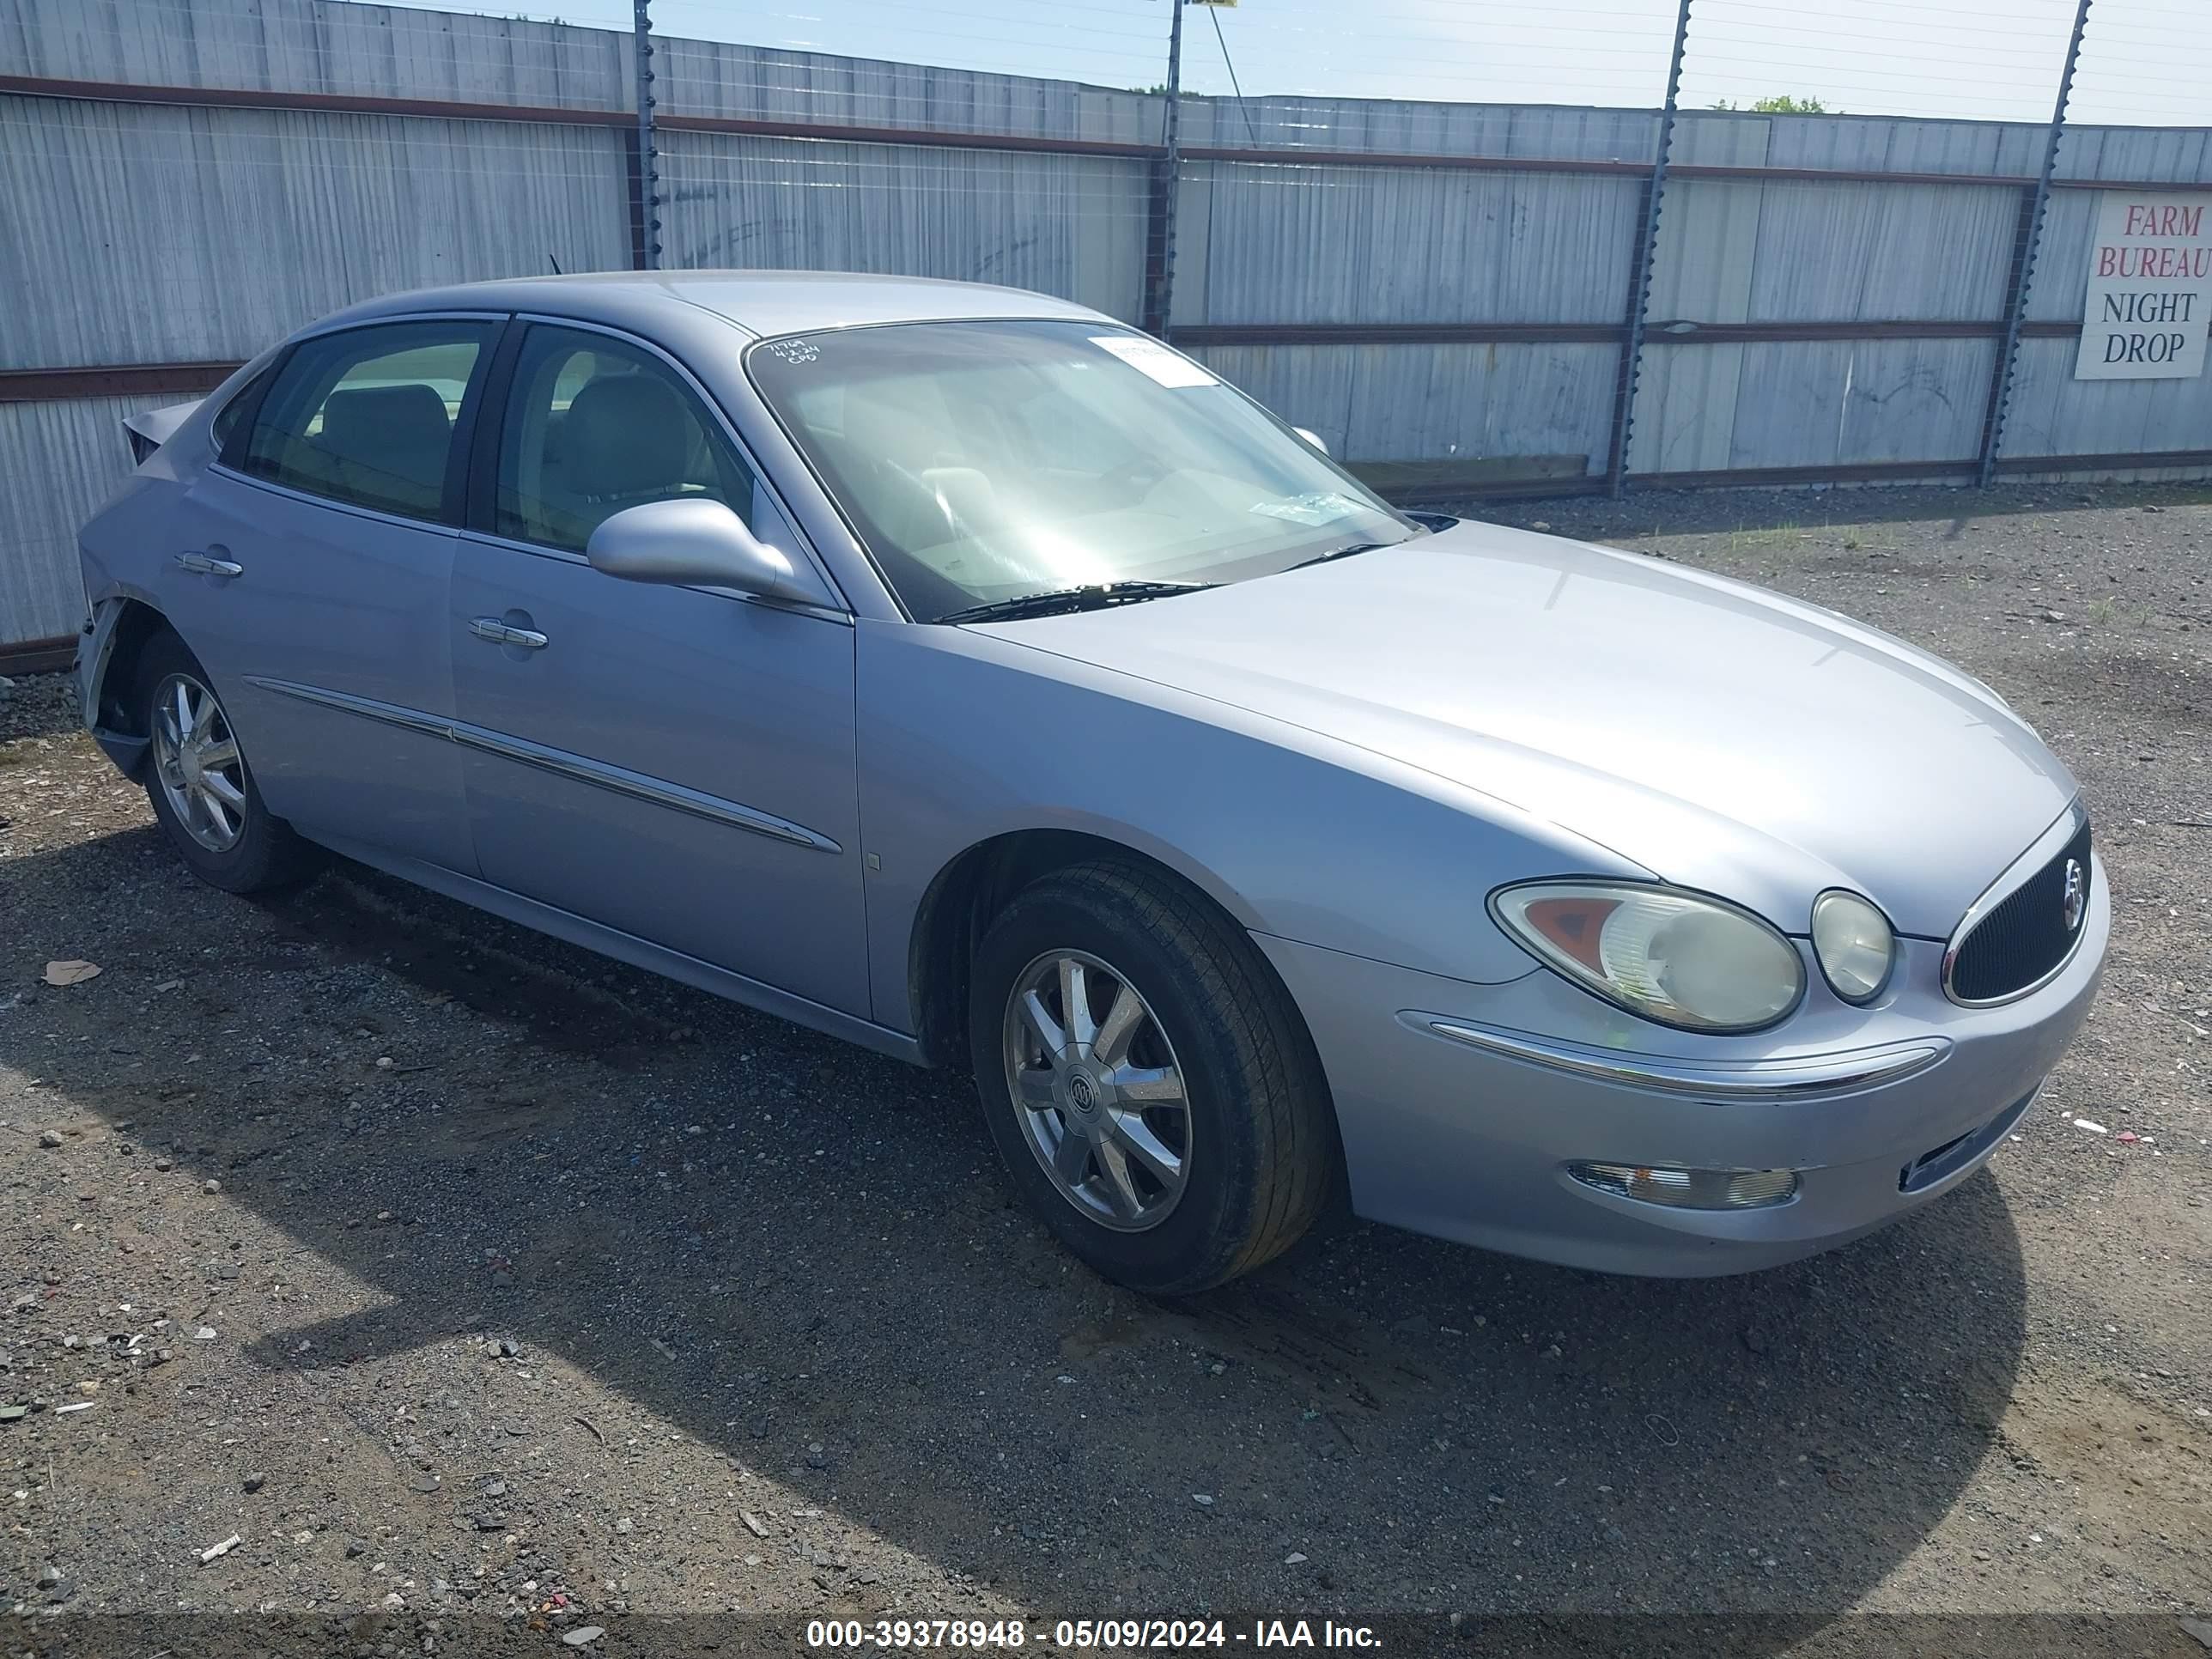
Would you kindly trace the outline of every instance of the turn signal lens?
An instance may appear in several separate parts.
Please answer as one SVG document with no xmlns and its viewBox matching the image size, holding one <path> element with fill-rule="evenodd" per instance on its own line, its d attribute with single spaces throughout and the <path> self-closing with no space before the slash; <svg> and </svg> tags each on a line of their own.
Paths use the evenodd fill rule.
<svg viewBox="0 0 2212 1659">
<path fill-rule="evenodd" d="M 1787 1201 L 1796 1195 L 1798 1183 L 1796 1171 L 1702 1170 L 1601 1163 L 1577 1163 L 1568 1165 L 1570 1176 L 1583 1183 L 1618 1195 L 1677 1208 L 1710 1210 L 1737 1210 L 1770 1206 Z"/>
<path fill-rule="evenodd" d="M 1876 996 L 1887 982 L 1895 956 L 1894 935 L 1884 914 L 1866 898 L 1844 890 L 1831 890 L 1817 897 L 1812 911 L 1812 938 L 1815 956 L 1830 986 L 1845 1002 L 1863 1003 Z"/>
<path fill-rule="evenodd" d="M 1644 884 L 1540 882 L 1503 889 L 1492 896 L 1491 908 L 1502 926 L 1546 963 L 1603 998 L 1639 1016 L 1677 1028 L 1709 1032 L 1747 1031 L 1773 1024 L 1796 1005 L 1804 988 L 1805 971 L 1798 951 L 1778 930 L 1749 912 L 1716 898 Z"/>
</svg>

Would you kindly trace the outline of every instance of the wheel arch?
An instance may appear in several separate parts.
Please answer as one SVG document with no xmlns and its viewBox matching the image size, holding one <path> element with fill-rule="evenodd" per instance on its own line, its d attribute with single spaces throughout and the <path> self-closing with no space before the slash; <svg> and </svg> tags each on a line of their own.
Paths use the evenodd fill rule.
<svg viewBox="0 0 2212 1659">
<path fill-rule="evenodd" d="M 1060 827 L 1036 827 L 1002 832 L 972 844 L 946 862 L 925 888 L 910 931 L 908 956 L 908 988 L 915 1034 L 927 1065 L 964 1064 L 969 972 L 975 947 L 990 922 L 1017 893 L 1054 870 L 1097 860 L 1112 860 L 1143 867 L 1189 890 L 1218 915 L 1224 926 L 1241 939 L 1249 927 L 1233 895 L 1224 896 L 1213 884 L 1125 842 L 1092 831 Z M 1275 981 L 1294 1013 L 1297 1006 L 1262 952 L 1255 951 L 1258 969 Z"/>
<path fill-rule="evenodd" d="M 125 593 L 108 599 L 95 623 L 93 657 L 81 690 L 85 722 L 102 748 L 129 778 L 141 779 L 146 762 L 148 737 L 131 696 L 145 648 L 158 634 L 173 630 L 166 615 L 149 600 Z"/>
<path fill-rule="evenodd" d="M 1272 1018 L 1279 1042 L 1291 1045 L 1285 1061 L 1313 1079 L 1319 1116 L 1314 1206 L 1282 1239 L 1251 1261 L 1266 1261 L 1316 1221 L 1333 1226 L 1351 1213 L 1347 1169 L 1334 1091 L 1306 1015 L 1268 955 L 1251 941 L 1249 925 L 1206 882 L 1135 846 L 1090 830 L 1036 827 L 1000 833 L 968 847 L 936 873 L 918 907 L 909 943 L 910 992 L 916 1037 L 923 1064 L 967 1066 L 969 1054 L 969 1004 L 975 951 L 995 916 L 1018 893 L 1053 872 L 1084 865 L 1114 862 L 1180 890 L 1218 923 L 1224 943 L 1242 954 L 1241 967 L 1263 1001 L 1275 1004 Z"/>
</svg>

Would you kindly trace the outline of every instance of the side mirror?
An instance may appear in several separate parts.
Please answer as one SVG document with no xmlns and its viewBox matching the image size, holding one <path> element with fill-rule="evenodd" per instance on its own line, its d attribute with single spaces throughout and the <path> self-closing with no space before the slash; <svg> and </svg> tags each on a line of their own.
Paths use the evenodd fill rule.
<svg viewBox="0 0 2212 1659">
<path fill-rule="evenodd" d="M 720 586 L 770 599 L 802 603 L 820 603 L 821 594 L 797 574 L 787 555 L 760 541 L 730 507 L 720 501 L 694 497 L 648 502 L 617 512 L 599 524 L 588 538 L 585 554 L 592 568 L 620 580 L 665 585 Z"/>
<path fill-rule="evenodd" d="M 1310 446 L 1324 455 L 1329 454 L 1329 449 L 1325 441 L 1313 430 L 1302 427 L 1293 427 L 1293 431 Z"/>
</svg>

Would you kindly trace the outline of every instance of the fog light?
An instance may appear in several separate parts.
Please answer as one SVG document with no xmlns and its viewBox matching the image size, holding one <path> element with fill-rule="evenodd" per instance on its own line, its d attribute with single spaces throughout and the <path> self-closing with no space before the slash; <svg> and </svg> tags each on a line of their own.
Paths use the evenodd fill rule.
<svg viewBox="0 0 2212 1659">
<path fill-rule="evenodd" d="M 1574 1163 L 1567 1166 L 1571 1177 L 1595 1188 L 1643 1201 L 1686 1209 L 1734 1210 L 1768 1206 L 1787 1201 L 1796 1194 L 1798 1183 L 1796 1172 L 1789 1170 L 1698 1170 L 1604 1163 Z"/>
</svg>

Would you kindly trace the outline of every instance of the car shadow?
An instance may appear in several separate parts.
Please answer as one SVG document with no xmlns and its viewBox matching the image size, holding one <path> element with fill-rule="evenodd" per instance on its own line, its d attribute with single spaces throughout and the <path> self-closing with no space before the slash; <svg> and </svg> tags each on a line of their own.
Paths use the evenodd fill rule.
<svg viewBox="0 0 2212 1659">
<path fill-rule="evenodd" d="M 267 1335 L 248 1354 L 270 1370 L 359 1364 L 482 1330 L 547 1352 L 680 1431 L 915 1554 L 1058 1613 L 1292 1608 L 1493 1613 L 1664 1610 L 1774 1615 L 1773 1650 L 1857 1601 L 1921 1545 L 2000 1439 L 2025 1340 L 2023 1272 L 2011 1214 L 1988 1174 L 1895 1227 L 1825 1258 L 1746 1278 L 1683 1282 L 1626 1279 L 1542 1267 L 1344 1221 L 1244 1282 L 1171 1306 L 1121 1292 L 1070 1261 L 1012 1200 L 964 1079 L 915 1071 L 500 923 L 351 866 L 257 907 L 187 884 L 152 831 L 138 830 L 0 866 L 0 896 L 36 923 L 74 894 L 137 891 L 126 950 L 149 977 L 180 958 L 202 963 L 134 1036 L 147 1062 L 125 1080 L 72 1082 L 70 1042 L 100 1030 L 92 1000 L 40 1000 L 41 1019 L 0 1026 L 7 1056 L 225 1193 L 370 1291 L 376 1307 Z M 838 1586 L 822 1605 L 870 1609 L 866 1589 Z M 120 946 L 106 992 L 131 991 Z M 246 943 L 206 959 L 215 931 Z M 59 1051 L 25 1048 L 34 1024 Z"/>
</svg>

